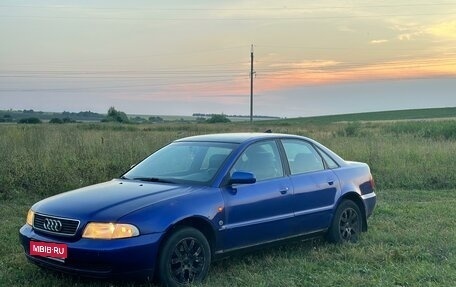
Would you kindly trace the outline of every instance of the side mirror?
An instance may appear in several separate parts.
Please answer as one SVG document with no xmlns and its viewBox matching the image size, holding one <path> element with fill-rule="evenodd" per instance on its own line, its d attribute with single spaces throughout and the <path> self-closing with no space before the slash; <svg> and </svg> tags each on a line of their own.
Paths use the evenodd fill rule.
<svg viewBox="0 0 456 287">
<path fill-rule="evenodd" d="M 229 182 L 230 185 L 237 184 L 251 184 L 256 182 L 256 179 L 253 173 L 247 172 L 237 171 L 232 174 L 232 175 Z"/>
</svg>

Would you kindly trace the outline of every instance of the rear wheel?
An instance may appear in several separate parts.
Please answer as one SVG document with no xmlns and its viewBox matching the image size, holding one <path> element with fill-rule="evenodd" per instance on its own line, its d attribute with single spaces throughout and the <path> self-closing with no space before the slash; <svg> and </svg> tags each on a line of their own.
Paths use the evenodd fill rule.
<svg viewBox="0 0 456 287">
<path fill-rule="evenodd" d="M 209 243 L 203 234 L 195 228 L 187 227 L 183 227 L 172 233 L 165 243 L 160 251 L 158 270 L 160 282 L 165 286 L 185 286 L 192 283 L 201 282 L 207 275 L 211 261 L 211 253 Z"/>
<path fill-rule="evenodd" d="M 331 226 L 328 232 L 328 240 L 335 243 L 353 242 L 357 242 L 361 233 L 362 229 L 362 215 L 358 206 L 356 203 L 350 200 L 343 200 L 339 205 L 336 210 Z"/>
</svg>

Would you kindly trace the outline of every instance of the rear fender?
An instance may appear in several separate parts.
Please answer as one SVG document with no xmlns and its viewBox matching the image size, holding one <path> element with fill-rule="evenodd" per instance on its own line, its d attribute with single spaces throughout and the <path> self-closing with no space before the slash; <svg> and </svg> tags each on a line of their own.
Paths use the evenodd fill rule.
<svg viewBox="0 0 456 287">
<path fill-rule="evenodd" d="M 365 232 L 368 230 L 367 219 L 366 208 L 364 202 L 361 197 L 357 192 L 351 191 L 353 192 L 347 192 L 342 195 L 337 202 L 336 207 L 335 205 L 334 212 L 343 200 L 350 200 L 354 202 L 358 207 L 360 210 L 362 214 L 362 223 L 363 221 L 362 227 L 362 231 Z"/>
</svg>

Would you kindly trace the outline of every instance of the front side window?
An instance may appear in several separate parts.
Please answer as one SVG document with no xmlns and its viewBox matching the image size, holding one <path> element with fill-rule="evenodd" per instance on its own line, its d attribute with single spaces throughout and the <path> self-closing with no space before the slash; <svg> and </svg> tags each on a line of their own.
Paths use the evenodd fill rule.
<svg viewBox="0 0 456 287">
<path fill-rule="evenodd" d="M 322 158 L 311 144 L 305 141 L 292 139 L 284 139 L 282 141 L 289 164 L 291 175 L 317 171 L 324 170 L 324 164 Z"/>
<path fill-rule="evenodd" d="M 222 165 L 225 160 L 236 146 L 236 144 L 224 143 L 200 142 L 175 142 L 159 150 L 150 156 L 126 173 L 123 177 L 129 179 L 183 183 L 205 184 L 210 182 L 214 177 Z"/>
<path fill-rule="evenodd" d="M 238 159 L 229 173 L 231 174 L 236 171 L 241 171 L 253 173 L 257 181 L 259 181 L 281 177 L 284 175 L 283 169 L 278 149 L 275 141 L 264 141 L 253 144 L 246 149 Z"/>
</svg>

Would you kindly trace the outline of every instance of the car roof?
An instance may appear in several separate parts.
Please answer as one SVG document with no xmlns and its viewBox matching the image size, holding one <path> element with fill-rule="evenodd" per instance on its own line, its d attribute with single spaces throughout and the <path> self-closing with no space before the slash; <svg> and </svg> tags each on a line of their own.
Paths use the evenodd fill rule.
<svg viewBox="0 0 456 287">
<path fill-rule="evenodd" d="M 279 138 L 298 139 L 305 140 L 310 142 L 317 146 L 331 156 L 331 158 L 337 162 L 340 166 L 344 166 L 347 164 L 344 159 L 323 145 L 316 141 L 307 137 L 297 135 L 274 133 L 222 133 L 218 134 L 212 134 L 193 136 L 179 139 L 174 142 L 210 142 L 229 143 L 242 144 L 256 141 L 266 139 L 275 139 Z"/>
<path fill-rule="evenodd" d="M 273 133 L 221 133 L 219 134 L 212 134 L 193 136 L 180 139 L 175 141 L 180 142 L 188 141 L 209 142 L 213 142 L 236 143 L 241 143 L 249 141 L 259 140 L 263 139 L 280 138 L 294 138 L 307 139 L 307 138 L 294 135 L 283 134 Z"/>
</svg>

